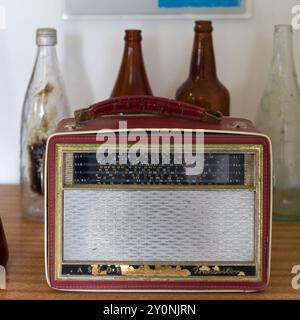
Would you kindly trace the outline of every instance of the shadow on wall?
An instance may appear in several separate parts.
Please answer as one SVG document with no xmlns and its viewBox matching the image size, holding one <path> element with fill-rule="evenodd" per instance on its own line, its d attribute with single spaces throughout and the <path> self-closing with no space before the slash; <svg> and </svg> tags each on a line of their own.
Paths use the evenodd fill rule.
<svg viewBox="0 0 300 320">
<path fill-rule="evenodd" d="M 143 53 L 143 57 L 147 75 L 150 85 L 152 89 L 153 95 L 156 96 L 162 95 L 160 91 L 156 84 L 158 84 L 161 77 L 161 73 L 163 69 L 160 53 L 159 42 L 156 36 L 150 35 L 145 31 L 142 33 L 143 38 L 142 47 Z"/>
<path fill-rule="evenodd" d="M 83 56 L 82 51 L 82 40 L 81 36 L 77 35 L 66 35 L 64 40 L 65 48 L 63 64 L 63 72 L 69 98 L 71 105 L 71 111 L 90 105 L 94 100 L 94 98 L 89 79 L 88 74 L 85 68 Z"/>
<path fill-rule="evenodd" d="M 21 116 L 21 112 L 23 95 L 19 96 L 16 92 L 18 91 L 14 86 L 18 81 L 13 81 L 12 76 L 11 63 L 9 55 L 9 44 L 3 31 L 0 31 L 0 42 L 1 46 L 0 53 L 0 97 L 1 119 L 0 142 L 0 146 L 1 150 L 8 150 L 8 152 L 1 152 L 0 169 L 0 183 L 12 183 L 10 182 L 18 183 L 19 177 L 19 139 Z"/>
<path fill-rule="evenodd" d="M 273 42 L 272 27 L 271 26 L 267 32 L 261 33 L 258 28 L 253 28 L 253 32 L 255 35 L 253 38 L 253 44 L 249 52 L 245 65 L 244 75 L 243 81 L 240 81 L 232 90 L 234 93 L 234 106 L 243 106 L 246 100 L 249 106 L 250 107 L 232 110 L 235 116 L 247 118 L 255 121 L 257 111 L 265 88 L 272 59 Z M 252 68 L 257 65 L 258 57 L 258 47 L 259 49 L 259 56 L 260 68 Z"/>
</svg>

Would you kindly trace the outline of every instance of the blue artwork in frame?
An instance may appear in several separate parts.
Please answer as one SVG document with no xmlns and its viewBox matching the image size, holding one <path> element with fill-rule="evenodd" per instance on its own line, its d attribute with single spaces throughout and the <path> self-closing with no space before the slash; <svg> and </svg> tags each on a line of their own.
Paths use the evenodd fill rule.
<svg viewBox="0 0 300 320">
<path fill-rule="evenodd" d="M 158 0 L 158 4 L 160 8 L 221 8 L 226 8 L 241 7 L 241 0 Z"/>
</svg>

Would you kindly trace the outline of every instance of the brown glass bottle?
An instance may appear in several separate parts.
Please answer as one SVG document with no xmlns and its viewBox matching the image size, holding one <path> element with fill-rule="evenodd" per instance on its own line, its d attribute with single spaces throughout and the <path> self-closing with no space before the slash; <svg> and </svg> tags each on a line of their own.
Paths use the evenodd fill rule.
<svg viewBox="0 0 300 320">
<path fill-rule="evenodd" d="M 145 68 L 144 63 L 141 44 L 142 40 L 141 31 L 139 30 L 125 30 L 125 47 L 122 61 L 118 77 L 113 90 L 111 97 L 117 97 L 131 95 L 152 95 L 152 91 L 148 80 Z"/>
<path fill-rule="evenodd" d="M 212 33 L 213 29 L 211 21 L 195 21 L 195 35 L 189 77 L 178 89 L 176 93 L 176 99 L 180 101 L 186 102 L 204 107 L 208 109 L 216 110 L 221 112 L 225 115 L 229 115 L 230 103 L 230 96 L 228 91 L 220 82 L 217 77 L 216 67 L 213 44 Z"/>
<path fill-rule="evenodd" d="M 1 217 L 0 218 L 0 266 L 2 266 L 6 267 L 8 258 L 8 249 L 6 240 L 4 232 L 4 229 L 2 224 Z"/>
</svg>

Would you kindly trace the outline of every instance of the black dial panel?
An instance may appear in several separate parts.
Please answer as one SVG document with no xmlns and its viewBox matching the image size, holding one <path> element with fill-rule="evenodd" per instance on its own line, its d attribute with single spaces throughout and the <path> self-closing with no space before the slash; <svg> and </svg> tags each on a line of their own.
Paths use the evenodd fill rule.
<svg viewBox="0 0 300 320">
<path fill-rule="evenodd" d="M 176 164 L 175 157 L 178 161 L 178 155 L 171 154 L 169 164 L 162 164 L 162 154 L 159 155 L 159 164 L 151 164 L 151 155 L 148 155 L 146 163 L 132 164 L 128 161 L 127 164 L 120 164 L 118 153 L 116 156 L 116 160 L 114 164 L 99 164 L 97 160 L 96 153 L 74 153 L 73 158 L 73 181 L 75 185 L 86 185 L 90 184 L 111 185 L 130 185 L 134 184 L 143 185 L 231 185 L 245 185 L 245 154 L 239 153 L 232 154 L 228 153 L 204 153 L 204 169 L 202 174 L 194 175 L 188 175 L 186 170 L 188 166 L 185 164 Z"/>
</svg>

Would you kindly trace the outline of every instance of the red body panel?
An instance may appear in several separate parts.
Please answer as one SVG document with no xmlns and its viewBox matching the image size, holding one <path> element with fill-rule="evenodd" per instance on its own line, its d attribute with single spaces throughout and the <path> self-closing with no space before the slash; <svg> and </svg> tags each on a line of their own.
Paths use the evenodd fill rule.
<svg viewBox="0 0 300 320">
<path fill-rule="evenodd" d="M 205 112 L 203 108 L 195 112 L 195 107 L 161 98 L 149 97 L 136 97 L 130 98 L 126 97 L 117 100 L 113 99 L 90 107 L 83 113 L 79 112 L 79 116 L 88 117 L 88 121 L 81 122 L 77 126 L 75 119 L 65 119 L 59 124 L 55 135 L 48 140 L 47 177 L 47 250 L 46 255 L 49 284 L 54 288 L 64 290 L 84 290 L 109 291 L 116 290 L 151 291 L 155 290 L 164 291 L 258 291 L 262 290 L 267 286 L 269 274 L 270 227 L 271 179 L 271 148 L 269 139 L 259 133 L 252 123 L 248 120 L 239 118 L 223 117 L 221 121 L 204 122 L 192 119 L 180 118 L 180 115 L 185 115 L 191 118 L 200 117 L 203 121 Z M 205 144 L 250 144 L 263 146 L 263 222 L 262 227 L 263 231 L 262 244 L 262 278 L 260 282 L 234 281 L 222 282 L 197 280 L 193 281 L 145 281 L 125 280 L 120 281 L 110 280 L 69 281 L 55 280 L 55 258 L 57 254 L 55 250 L 56 228 L 56 162 L 56 144 L 98 144 L 95 134 L 89 134 L 102 129 L 119 130 L 119 121 L 127 121 L 127 129 L 201 129 L 210 134 L 205 134 Z M 141 103 L 136 106 L 137 114 L 144 110 L 146 100 L 146 110 L 156 113 L 163 113 L 163 115 L 144 114 L 130 115 L 113 115 L 105 116 L 103 111 L 112 109 L 112 113 L 122 110 L 126 111 L 129 103 Z"/>
<path fill-rule="evenodd" d="M 118 115 L 114 116 L 104 117 L 94 120 L 86 121 L 76 128 L 77 127 L 72 128 L 75 122 L 73 118 L 62 120 L 58 126 L 56 132 L 73 132 L 74 134 L 77 132 L 94 131 L 102 129 L 119 129 L 119 121 L 127 121 L 128 125 L 128 129 L 135 129 L 139 128 L 148 129 L 160 129 L 164 128 L 169 129 L 174 129 L 178 128 L 183 129 L 199 129 L 208 130 L 229 131 L 235 133 L 244 133 L 248 132 L 255 133 L 259 133 L 258 131 L 251 121 L 241 118 L 223 117 L 222 121 L 215 123 L 202 122 L 194 120 L 189 120 L 177 118 L 171 118 L 162 116 L 144 115 L 131 115 L 121 116 Z"/>
<path fill-rule="evenodd" d="M 264 154 L 263 155 L 263 191 L 265 200 L 263 204 L 263 277 L 261 282 L 228 282 L 188 281 L 148 281 L 98 281 L 60 281 L 55 280 L 55 223 L 55 210 L 56 192 L 55 188 L 56 184 L 55 177 L 55 145 L 64 143 L 68 144 L 97 143 L 95 136 L 77 135 L 64 135 L 52 137 L 49 143 L 48 158 L 48 214 L 47 218 L 48 228 L 48 251 L 47 255 L 49 279 L 52 287 L 57 289 L 68 290 L 129 290 L 138 291 L 143 290 L 147 291 L 158 290 L 162 290 L 167 291 L 171 290 L 196 291 L 202 290 L 209 291 L 224 290 L 228 291 L 232 290 L 237 291 L 258 291 L 263 290 L 268 284 L 270 228 L 270 183 L 270 147 L 267 139 L 260 136 L 246 136 L 232 135 L 206 136 L 205 143 L 214 144 L 258 144 L 263 145 Z M 165 127 L 168 125 L 165 119 Z"/>
</svg>

